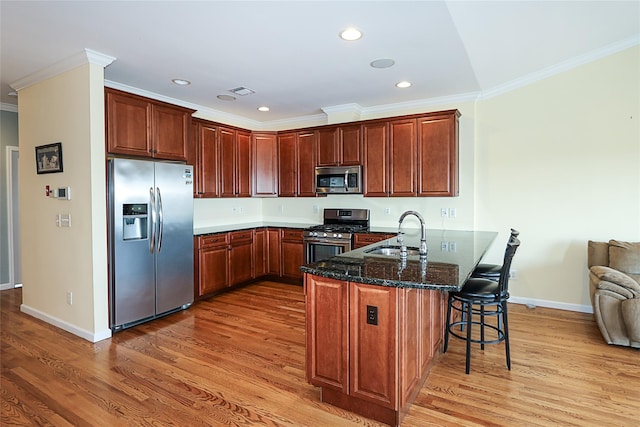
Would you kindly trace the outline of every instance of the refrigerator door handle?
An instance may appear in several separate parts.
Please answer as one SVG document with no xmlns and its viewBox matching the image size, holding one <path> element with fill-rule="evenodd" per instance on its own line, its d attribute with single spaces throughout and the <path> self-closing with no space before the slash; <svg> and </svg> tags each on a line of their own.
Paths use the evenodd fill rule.
<svg viewBox="0 0 640 427">
<path fill-rule="evenodd" d="M 156 220 L 155 199 L 155 195 L 152 186 L 149 190 L 150 195 L 151 215 L 151 225 L 150 223 L 151 230 L 151 234 L 149 246 L 149 252 L 153 255 L 155 248 L 155 244 L 156 232 L 155 234 L 156 226 Z"/>
<path fill-rule="evenodd" d="M 157 249 L 158 254 L 161 249 L 163 233 L 163 208 L 162 199 L 159 187 L 156 188 L 157 194 L 158 219 L 158 228 Z"/>
</svg>

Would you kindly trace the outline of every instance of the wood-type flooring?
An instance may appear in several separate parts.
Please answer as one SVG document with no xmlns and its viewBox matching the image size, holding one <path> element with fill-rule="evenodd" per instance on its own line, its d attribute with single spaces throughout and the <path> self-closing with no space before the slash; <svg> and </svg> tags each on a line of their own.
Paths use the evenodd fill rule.
<svg viewBox="0 0 640 427">
<path fill-rule="evenodd" d="M 320 402 L 318 389 L 306 383 L 304 374 L 305 344 L 304 297 L 302 287 L 272 282 L 259 282 L 194 304 L 190 309 L 115 334 L 109 339 L 93 344 L 20 312 L 21 289 L 0 291 L 1 319 L 1 412 L 0 425 L 93 426 L 380 426 L 376 422 Z M 510 305 L 512 371 L 506 369 L 503 344 L 472 348 L 471 374 L 464 374 L 464 341 L 451 339 L 449 351 L 437 361 L 402 425 L 408 426 L 640 426 L 640 350 L 604 344 L 591 314 Z"/>
</svg>

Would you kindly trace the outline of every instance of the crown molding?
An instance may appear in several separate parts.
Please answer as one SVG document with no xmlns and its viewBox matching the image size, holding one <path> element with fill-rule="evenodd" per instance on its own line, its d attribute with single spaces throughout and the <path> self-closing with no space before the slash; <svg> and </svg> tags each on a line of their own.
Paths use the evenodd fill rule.
<svg viewBox="0 0 640 427">
<path fill-rule="evenodd" d="M 96 64 L 105 67 L 111 64 L 116 58 L 88 49 L 84 49 L 83 51 L 57 62 L 50 66 L 29 75 L 10 84 L 14 90 L 19 91 L 34 84 L 38 83 L 88 63 Z"/>
<path fill-rule="evenodd" d="M 5 103 L 0 103 L 0 110 L 5 111 L 18 113 L 18 106 L 16 105 Z"/>
<path fill-rule="evenodd" d="M 481 92 L 480 99 L 488 99 L 528 85 L 544 79 L 570 70 L 616 53 L 626 50 L 640 44 L 640 33 L 629 38 L 586 53 L 535 72 L 510 81 Z"/>
</svg>

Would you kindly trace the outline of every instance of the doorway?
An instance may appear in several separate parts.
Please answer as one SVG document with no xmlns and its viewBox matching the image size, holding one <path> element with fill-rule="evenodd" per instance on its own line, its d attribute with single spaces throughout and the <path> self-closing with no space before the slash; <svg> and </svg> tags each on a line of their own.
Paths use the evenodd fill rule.
<svg viewBox="0 0 640 427">
<path fill-rule="evenodd" d="M 18 147 L 12 146 L 6 147 L 7 175 L 7 209 L 8 247 L 9 281 L 8 288 L 22 287 L 21 266 L 21 250 L 20 227 L 19 204 L 19 188 L 18 171 L 19 151 Z"/>
</svg>

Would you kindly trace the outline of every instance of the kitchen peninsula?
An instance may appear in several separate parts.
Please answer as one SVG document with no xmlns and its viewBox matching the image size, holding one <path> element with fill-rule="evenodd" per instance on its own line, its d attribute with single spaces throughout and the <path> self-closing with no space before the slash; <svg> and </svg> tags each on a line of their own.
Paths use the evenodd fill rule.
<svg viewBox="0 0 640 427">
<path fill-rule="evenodd" d="M 394 426 L 399 426 L 424 382 L 433 363 L 440 354 L 446 311 L 446 292 L 460 289 L 496 237 L 496 232 L 437 230 L 427 230 L 428 254 L 426 260 L 412 254 L 404 261 L 398 256 L 373 254 L 375 247 L 397 245 L 394 238 L 345 253 L 323 261 L 303 266 L 307 324 L 306 376 L 310 383 L 321 388 L 322 401 Z M 419 231 L 406 230 L 404 240 L 408 247 L 419 245 Z"/>
</svg>

